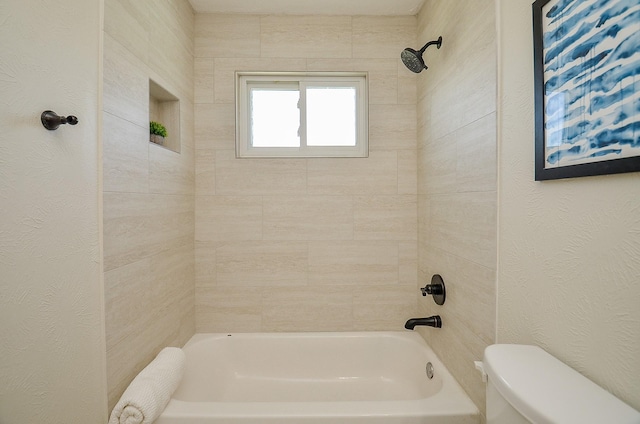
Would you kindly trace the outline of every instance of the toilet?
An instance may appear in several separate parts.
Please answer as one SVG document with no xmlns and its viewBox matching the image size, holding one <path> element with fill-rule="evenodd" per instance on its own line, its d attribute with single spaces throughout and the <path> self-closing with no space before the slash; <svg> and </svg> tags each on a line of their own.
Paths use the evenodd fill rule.
<svg viewBox="0 0 640 424">
<path fill-rule="evenodd" d="M 640 424 L 640 413 L 539 347 L 530 345 L 496 344 L 485 348 L 483 361 L 475 363 L 487 382 L 486 391 L 486 424 Z"/>
</svg>

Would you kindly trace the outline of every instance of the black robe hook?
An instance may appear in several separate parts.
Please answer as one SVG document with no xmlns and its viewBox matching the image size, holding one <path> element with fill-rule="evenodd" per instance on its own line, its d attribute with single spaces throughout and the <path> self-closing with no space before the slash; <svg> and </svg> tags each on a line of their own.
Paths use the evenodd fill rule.
<svg viewBox="0 0 640 424">
<path fill-rule="evenodd" d="M 52 111 L 48 110 L 41 113 L 41 121 L 44 127 L 48 130 L 56 130 L 59 126 L 64 124 L 75 125 L 78 123 L 78 119 L 76 116 L 70 115 L 66 117 L 64 116 L 60 116 Z"/>
</svg>

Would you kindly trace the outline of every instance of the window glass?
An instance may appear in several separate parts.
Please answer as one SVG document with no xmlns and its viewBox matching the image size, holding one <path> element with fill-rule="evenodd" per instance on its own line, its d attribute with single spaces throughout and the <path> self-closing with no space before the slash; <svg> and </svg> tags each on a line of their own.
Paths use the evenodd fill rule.
<svg viewBox="0 0 640 424">
<path fill-rule="evenodd" d="M 299 90 L 277 90 L 266 88 L 252 88 L 250 101 L 251 143 L 252 147 L 300 147 L 299 127 L 300 128 L 299 94 Z"/>
<path fill-rule="evenodd" d="M 306 91 L 306 112 L 307 146 L 356 146 L 356 90 L 352 87 L 308 87 Z"/>
</svg>

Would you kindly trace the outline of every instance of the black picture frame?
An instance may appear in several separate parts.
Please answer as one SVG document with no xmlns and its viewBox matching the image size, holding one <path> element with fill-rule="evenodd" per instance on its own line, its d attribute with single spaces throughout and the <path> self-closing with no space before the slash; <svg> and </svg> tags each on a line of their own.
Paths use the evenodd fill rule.
<svg viewBox="0 0 640 424">
<path fill-rule="evenodd" d="M 535 180 L 539 181 L 588 176 L 634 172 L 640 171 L 640 146 L 637 146 L 639 155 L 608 160 L 594 158 L 593 162 L 561 166 L 547 166 L 547 143 L 545 131 L 546 120 L 545 109 L 546 98 L 545 85 L 545 54 L 546 48 L 543 37 L 545 33 L 544 22 L 544 16 L 545 10 L 550 10 L 554 5 L 547 5 L 551 2 L 557 4 L 562 0 L 537 0 L 532 4 L 533 14 L 534 59 L 535 113 Z M 575 0 L 584 3 L 590 3 L 595 4 L 598 0 Z M 635 122 L 640 122 L 640 114 L 635 113 Z M 598 19 L 602 20 L 601 16 L 592 15 L 592 19 Z M 636 147 L 632 144 L 634 152 Z"/>
</svg>

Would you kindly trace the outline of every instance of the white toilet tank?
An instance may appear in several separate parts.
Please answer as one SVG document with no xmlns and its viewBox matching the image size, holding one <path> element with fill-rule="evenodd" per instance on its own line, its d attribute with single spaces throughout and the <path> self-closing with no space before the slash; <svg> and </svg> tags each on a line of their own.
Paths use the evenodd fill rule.
<svg viewBox="0 0 640 424">
<path fill-rule="evenodd" d="M 488 379 L 486 413 L 487 424 L 640 424 L 640 413 L 588 379 L 537 346 L 499 344 L 486 347 L 481 366 Z"/>
</svg>

